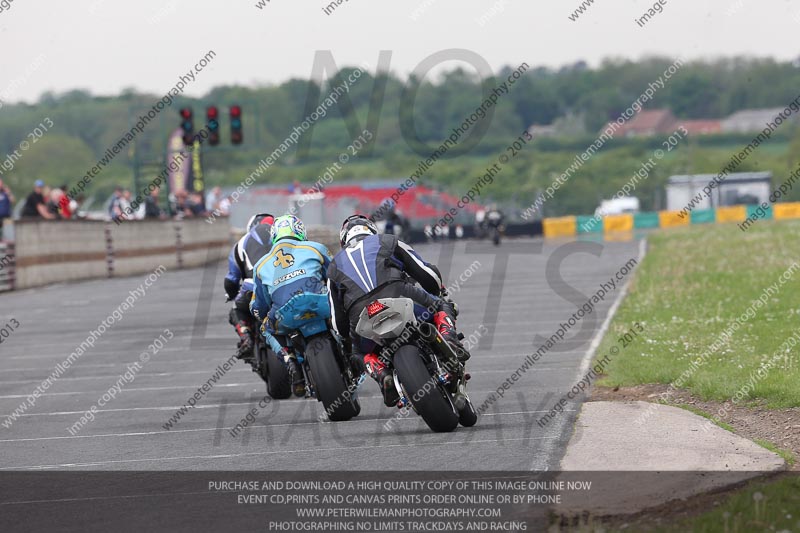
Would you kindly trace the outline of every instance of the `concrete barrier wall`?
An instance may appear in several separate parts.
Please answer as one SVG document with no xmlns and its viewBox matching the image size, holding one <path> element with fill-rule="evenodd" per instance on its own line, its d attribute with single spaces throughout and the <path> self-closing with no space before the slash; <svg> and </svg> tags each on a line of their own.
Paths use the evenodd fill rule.
<svg viewBox="0 0 800 533">
<path fill-rule="evenodd" d="M 222 220 L 210 225 L 203 219 L 177 221 L 131 221 L 118 224 L 99 221 L 23 221 L 16 224 L 15 288 L 21 289 L 58 282 L 119 276 L 126 276 L 152 271 L 161 264 L 170 269 L 195 267 L 226 257 L 232 243 L 227 222 Z"/>
<path fill-rule="evenodd" d="M 118 225 L 112 223 L 107 226 L 110 230 L 114 254 L 113 269 L 113 274 L 119 276 L 125 276 L 154 270 L 157 266 L 162 264 L 170 270 L 177 267 L 176 250 L 177 245 L 175 225 L 184 223 L 177 221 L 135 221 L 133 222 L 124 222 Z"/>
<path fill-rule="evenodd" d="M 235 241 L 231 239 L 229 226 L 226 219 L 214 224 L 208 224 L 204 219 L 202 223 L 186 224 L 177 228 L 179 241 L 181 245 L 179 249 L 180 254 L 181 268 L 201 266 L 209 262 L 227 257 L 231 247 Z M 213 226 L 221 226 L 216 228 Z"/>
<path fill-rule="evenodd" d="M 108 255 L 106 238 L 104 230 L 106 225 L 102 222 L 42 221 L 44 222 L 19 222 L 15 224 L 16 251 L 15 274 L 16 278 L 15 289 L 24 288 L 60 282 L 91 278 L 102 278 L 108 275 L 107 259 Z"/>
</svg>

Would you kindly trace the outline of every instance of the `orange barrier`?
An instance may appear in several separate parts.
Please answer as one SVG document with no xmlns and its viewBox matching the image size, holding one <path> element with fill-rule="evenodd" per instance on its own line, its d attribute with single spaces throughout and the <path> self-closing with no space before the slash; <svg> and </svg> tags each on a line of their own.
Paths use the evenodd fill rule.
<svg viewBox="0 0 800 533">
<path fill-rule="evenodd" d="M 545 237 L 555 237 L 574 236 L 577 232 L 577 219 L 573 216 L 567 216 L 569 217 L 551 218 L 547 218 L 543 220 L 543 232 Z"/>
</svg>

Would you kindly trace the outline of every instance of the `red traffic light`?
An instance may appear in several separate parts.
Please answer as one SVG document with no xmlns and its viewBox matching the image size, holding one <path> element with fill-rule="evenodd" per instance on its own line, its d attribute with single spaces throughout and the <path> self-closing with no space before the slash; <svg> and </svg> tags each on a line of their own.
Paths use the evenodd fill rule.
<svg viewBox="0 0 800 533">
<path fill-rule="evenodd" d="M 191 119 L 192 117 L 192 109 L 190 108 L 183 108 L 180 110 L 180 114 L 183 119 Z"/>
<path fill-rule="evenodd" d="M 231 143 L 237 145 L 243 142 L 241 107 L 238 105 L 234 105 L 229 108 L 231 131 Z"/>
<path fill-rule="evenodd" d="M 210 119 L 217 119 L 218 117 L 218 108 L 215 106 L 211 106 L 207 108 L 207 118 Z"/>
</svg>

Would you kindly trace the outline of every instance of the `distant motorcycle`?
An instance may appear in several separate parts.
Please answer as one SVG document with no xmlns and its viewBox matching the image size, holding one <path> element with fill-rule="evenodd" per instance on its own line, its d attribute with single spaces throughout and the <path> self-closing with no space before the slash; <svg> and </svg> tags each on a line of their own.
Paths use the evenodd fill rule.
<svg viewBox="0 0 800 533">
<path fill-rule="evenodd" d="M 355 333 L 380 345 L 378 357 L 393 370 L 394 382 L 400 397 L 400 407 L 411 406 L 434 432 L 451 432 L 460 424 L 465 427 L 472 427 L 477 421 L 477 414 L 466 392 L 466 382 L 469 378 L 464 364 L 432 324 L 418 321 L 414 312 L 414 302 L 407 298 L 380 298 L 368 304 L 360 314 Z"/>
<path fill-rule="evenodd" d="M 501 242 L 502 226 L 498 225 L 490 225 L 490 229 L 491 237 L 492 241 L 495 246 L 499 246 L 500 242 Z"/>
<path fill-rule="evenodd" d="M 501 212 L 496 210 L 492 210 L 487 213 L 485 222 L 488 228 L 489 234 L 495 246 L 499 245 L 501 240 L 501 236 L 504 231 L 504 218 Z"/>
<path fill-rule="evenodd" d="M 323 404 L 330 421 L 346 421 L 358 415 L 361 409 L 357 395 L 358 377 L 344 356 L 336 338 L 329 328 L 328 321 L 332 315 L 327 294 L 302 293 L 294 296 L 276 312 L 276 316 L 287 336 L 290 346 L 302 368 L 307 386 L 307 394 L 314 397 Z M 273 359 L 281 363 L 273 354 Z"/>
</svg>

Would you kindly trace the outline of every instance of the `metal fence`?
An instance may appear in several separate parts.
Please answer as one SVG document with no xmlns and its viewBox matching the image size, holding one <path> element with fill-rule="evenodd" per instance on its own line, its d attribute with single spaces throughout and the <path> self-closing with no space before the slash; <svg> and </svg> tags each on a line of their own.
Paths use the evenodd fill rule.
<svg viewBox="0 0 800 533">
<path fill-rule="evenodd" d="M 14 289 L 15 281 L 15 263 L 14 244 L 11 242 L 0 241 L 0 292 L 12 290 Z"/>
</svg>

